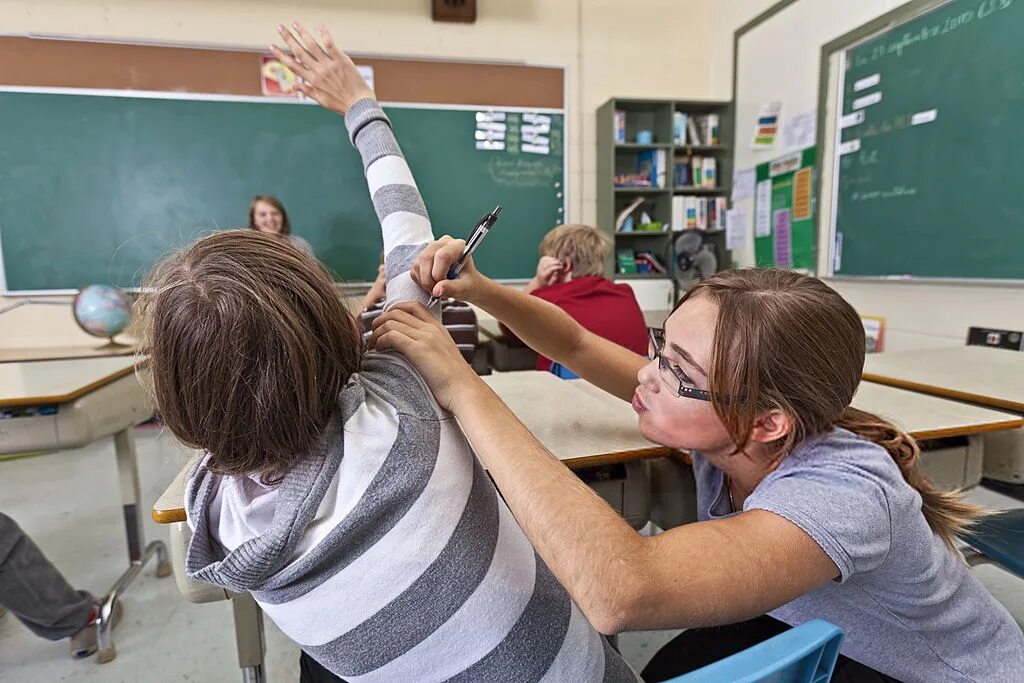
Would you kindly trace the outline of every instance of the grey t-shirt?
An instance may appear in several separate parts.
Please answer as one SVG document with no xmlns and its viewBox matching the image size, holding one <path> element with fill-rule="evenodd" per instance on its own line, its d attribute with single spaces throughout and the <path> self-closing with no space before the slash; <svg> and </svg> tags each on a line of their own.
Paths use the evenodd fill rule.
<svg viewBox="0 0 1024 683">
<path fill-rule="evenodd" d="M 972 681 L 995 682 L 1024 681 L 1024 635 L 1005 608 L 994 599 L 960 559 L 929 528 L 921 510 L 921 496 L 906 483 L 897 465 L 883 448 L 840 428 L 802 443 L 747 498 L 742 508 L 767 510 L 792 521 L 816 541 L 840 569 L 841 577 L 772 611 L 770 615 L 793 626 L 819 617 L 839 626 L 844 631 L 842 654 L 904 682 Z M 699 520 L 729 517 L 730 509 L 722 471 L 697 454 L 694 458 Z"/>
</svg>

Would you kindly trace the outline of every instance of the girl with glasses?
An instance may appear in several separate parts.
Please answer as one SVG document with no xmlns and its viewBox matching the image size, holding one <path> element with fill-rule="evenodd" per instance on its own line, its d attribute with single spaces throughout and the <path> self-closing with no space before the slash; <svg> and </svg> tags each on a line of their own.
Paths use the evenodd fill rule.
<svg viewBox="0 0 1024 683">
<path fill-rule="evenodd" d="M 983 512 L 954 494 L 936 489 L 920 473 L 915 440 L 885 420 L 850 407 L 861 377 L 865 350 L 863 325 L 854 309 L 823 281 L 785 270 L 748 270 L 719 273 L 690 289 L 661 330 L 651 332 L 650 359 L 591 335 L 554 306 L 492 282 L 468 265 L 457 280 L 440 280 L 462 251 L 462 241 L 445 238 L 425 249 L 413 267 L 413 277 L 426 291 L 475 303 L 495 316 L 530 346 L 603 389 L 633 404 L 642 433 L 653 442 L 692 453 L 700 521 L 649 538 L 638 534 L 542 446 L 461 359 L 444 332 L 422 307 L 404 304 L 376 321 L 375 348 L 400 350 L 419 369 L 442 406 L 452 410 L 535 547 L 593 623 L 605 634 L 648 629 L 689 628 L 659 653 L 644 672 L 645 681 L 660 681 L 732 654 L 804 621 L 821 618 L 840 626 L 846 635 L 834 681 L 1015 681 L 1024 669 L 1024 637 L 1014 620 L 971 573 L 954 545 L 956 536 Z"/>
</svg>

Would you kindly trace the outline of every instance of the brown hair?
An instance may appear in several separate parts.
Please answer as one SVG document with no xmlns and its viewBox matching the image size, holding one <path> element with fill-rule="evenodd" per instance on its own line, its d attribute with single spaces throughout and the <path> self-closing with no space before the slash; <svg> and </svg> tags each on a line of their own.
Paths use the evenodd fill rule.
<svg viewBox="0 0 1024 683">
<path fill-rule="evenodd" d="M 336 407 L 338 393 L 361 362 L 362 347 L 357 327 L 325 269 L 284 240 L 256 231 L 236 230 L 216 233 L 163 260 L 150 272 L 138 305 L 143 330 L 139 353 L 149 355 L 153 391 L 162 419 L 179 440 L 192 447 L 210 451 L 209 469 L 226 474 L 259 474 L 267 483 L 281 478 L 295 460 L 315 446 Z"/>
<path fill-rule="evenodd" d="M 719 305 L 709 373 L 709 385 L 713 406 L 740 451 L 747 447 L 757 414 L 779 409 L 793 418 L 793 427 L 776 445 L 776 457 L 783 456 L 805 439 L 839 426 L 885 448 L 901 470 L 906 481 L 922 495 L 922 511 L 931 529 L 952 549 L 955 535 L 969 527 L 985 511 L 963 501 L 958 493 L 936 489 L 919 470 L 919 449 L 914 439 L 886 420 L 850 405 L 861 379 L 865 354 L 865 336 L 862 322 L 853 307 L 821 280 L 791 271 L 766 269 L 749 269 L 716 273 L 690 289 L 680 303 L 696 296 L 708 296 Z"/>
<path fill-rule="evenodd" d="M 610 250 L 611 244 L 607 236 L 595 228 L 580 224 L 563 224 L 549 231 L 542 240 L 539 250 L 542 256 L 551 256 L 571 264 L 574 277 L 581 277 L 604 274 L 605 262 Z"/>
<path fill-rule="evenodd" d="M 283 203 L 275 197 L 270 195 L 261 194 L 253 197 L 250 203 L 249 210 L 249 228 L 253 230 L 258 230 L 255 221 L 255 210 L 257 202 L 262 202 L 270 205 L 279 211 L 282 215 L 282 224 L 281 235 L 290 235 L 292 230 L 287 212 L 284 207 Z"/>
</svg>

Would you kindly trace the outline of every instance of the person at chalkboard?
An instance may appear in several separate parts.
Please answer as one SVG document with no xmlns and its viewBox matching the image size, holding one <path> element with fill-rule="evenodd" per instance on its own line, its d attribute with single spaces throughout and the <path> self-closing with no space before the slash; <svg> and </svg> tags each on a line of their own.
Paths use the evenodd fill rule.
<svg viewBox="0 0 1024 683">
<path fill-rule="evenodd" d="M 631 287 L 626 284 L 617 284 L 604 277 L 604 265 L 610 249 L 610 242 L 604 234 L 589 225 L 568 224 L 555 227 L 545 235 L 539 248 L 540 256 L 535 275 L 523 290 L 527 293 L 554 304 L 566 312 L 584 328 L 597 335 L 639 354 L 647 353 L 648 339 L 645 320 Z M 536 370 L 550 371 L 552 360 L 538 353 Z M 502 324 L 501 329 L 506 336 L 516 338 L 511 331 Z"/>
<path fill-rule="evenodd" d="M 292 230 L 288 215 L 282 202 L 272 195 L 261 194 L 253 197 L 249 209 L 249 228 L 258 231 L 286 236 L 293 245 L 308 256 L 315 257 L 315 253 L 309 243 L 300 236 L 292 234 Z"/>
</svg>

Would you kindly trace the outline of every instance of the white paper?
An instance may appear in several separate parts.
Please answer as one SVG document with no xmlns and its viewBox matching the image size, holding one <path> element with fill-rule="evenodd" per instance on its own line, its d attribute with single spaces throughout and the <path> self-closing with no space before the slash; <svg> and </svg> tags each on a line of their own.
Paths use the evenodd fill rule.
<svg viewBox="0 0 1024 683">
<path fill-rule="evenodd" d="M 475 144 L 477 150 L 496 151 L 504 150 L 506 146 L 504 141 L 477 141 Z"/>
<path fill-rule="evenodd" d="M 919 112 L 912 115 L 911 120 L 911 125 L 914 126 L 932 122 L 937 119 L 937 109 L 931 109 L 931 110 Z"/>
<path fill-rule="evenodd" d="M 551 122 L 551 117 L 547 115 L 527 112 L 522 115 L 522 119 L 524 123 L 550 126 Z"/>
<path fill-rule="evenodd" d="M 476 112 L 476 122 L 502 122 L 506 121 L 506 112 Z"/>
<path fill-rule="evenodd" d="M 734 172 L 731 194 L 731 198 L 733 202 L 743 201 L 754 196 L 754 189 L 756 177 L 756 173 L 754 168 L 749 168 L 745 169 L 739 169 Z"/>
<path fill-rule="evenodd" d="M 784 120 L 783 127 L 783 146 L 788 149 L 802 149 L 815 145 L 817 113 L 814 109 L 801 113 Z"/>
<path fill-rule="evenodd" d="M 740 249 L 744 247 L 747 221 L 745 211 L 741 209 L 736 208 L 726 211 L 726 248 L 732 250 Z"/>
<path fill-rule="evenodd" d="M 856 111 L 841 117 L 839 128 L 843 129 L 863 123 L 865 119 L 865 113 L 862 111 Z"/>
<path fill-rule="evenodd" d="M 838 150 L 840 156 L 859 151 L 861 147 L 861 139 L 856 139 L 841 143 Z"/>
<path fill-rule="evenodd" d="M 374 73 L 374 67 L 367 65 L 357 65 L 357 69 L 371 90 L 375 90 Z"/>
<path fill-rule="evenodd" d="M 855 82 L 853 88 L 853 92 L 858 92 L 877 85 L 880 83 L 881 77 L 880 73 L 877 73 L 860 79 Z"/>
<path fill-rule="evenodd" d="M 520 147 L 521 152 L 545 155 L 550 154 L 550 147 L 547 145 L 527 144 L 523 143 Z"/>
<path fill-rule="evenodd" d="M 758 182 L 756 188 L 756 212 L 755 237 L 763 237 L 770 236 L 771 232 L 771 205 L 772 181 L 769 179 Z"/>
<path fill-rule="evenodd" d="M 851 109 L 858 110 L 877 103 L 882 100 L 882 93 L 879 91 L 855 99 Z"/>
</svg>

